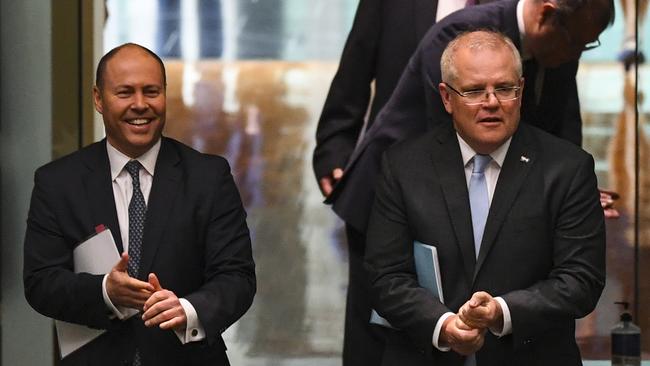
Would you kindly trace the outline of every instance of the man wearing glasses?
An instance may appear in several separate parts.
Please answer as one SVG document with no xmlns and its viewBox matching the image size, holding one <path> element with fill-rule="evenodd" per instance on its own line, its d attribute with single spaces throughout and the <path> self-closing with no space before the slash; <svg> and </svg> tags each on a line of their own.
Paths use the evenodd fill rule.
<svg viewBox="0 0 650 366">
<path fill-rule="evenodd" d="M 575 77 L 581 53 L 598 45 L 598 36 L 614 19 L 613 0 L 505 0 L 463 9 L 438 22 L 427 32 L 403 73 L 396 89 L 349 159 L 345 167 L 331 167 L 344 169 L 342 176 L 330 177 L 332 184 L 336 184 L 327 201 L 333 204 L 333 209 L 348 225 L 363 233 L 366 229 L 376 181 L 379 173 L 380 155 L 392 144 L 407 137 L 419 135 L 441 123 L 450 122 L 450 117 L 444 106 L 437 86 L 441 82 L 440 59 L 443 51 L 449 42 L 462 32 L 479 29 L 497 29 L 511 39 L 523 58 L 523 75 L 526 81 L 521 97 L 521 113 L 523 121 L 580 146 L 582 140 L 580 111 Z"/>
<path fill-rule="evenodd" d="M 599 201 L 593 158 L 578 147 L 520 121 L 520 110 L 525 89 L 520 56 L 510 39 L 494 31 L 476 31 L 462 34 L 448 45 L 441 58 L 442 80 L 437 86 L 445 109 L 451 116 L 452 122 L 439 124 L 426 134 L 395 145 L 383 157 L 375 202 L 371 214 L 367 234 L 366 266 L 369 270 L 373 307 L 398 330 L 389 332 L 382 365 L 461 365 L 468 366 L 533 365 L 582 365 L 581 356 L 575 340 L 575 320 L 594 310 L 605 283 L 605 237 L 603 213 Z M 413 246 L 414 240 L 436 247 L 444 303 L 419 285 L 414 263 Z"/>
</svg>

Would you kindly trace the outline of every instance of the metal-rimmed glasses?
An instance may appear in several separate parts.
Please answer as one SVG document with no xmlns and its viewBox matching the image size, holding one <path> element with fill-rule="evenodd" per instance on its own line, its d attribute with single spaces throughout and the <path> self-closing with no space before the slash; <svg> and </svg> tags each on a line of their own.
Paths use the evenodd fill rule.
<svg viewBox="0 0 650 366">
<path fill-rule="evenodd" d="M 491 91 L 487 90 L 489 89 L 473 90 L 462 92 L 458 91 L 449 84 L 445 82 L 444 84 L 451 90 L 463 98 L 463 102 L 467 105 L 479 105 L 488 101 L 490 94 L 493 94 L 499 102 L 505 102 L 514 100 L 520 97 L 521 86 L 515 86 L 495 88 Z"/>
</svg>

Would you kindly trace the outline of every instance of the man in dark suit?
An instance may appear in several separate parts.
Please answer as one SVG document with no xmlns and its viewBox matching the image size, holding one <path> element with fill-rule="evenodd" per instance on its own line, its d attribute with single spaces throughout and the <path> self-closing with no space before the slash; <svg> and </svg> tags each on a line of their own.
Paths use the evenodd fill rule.
<svg viewBox="0 0 650 366">
<path fill-rule="evenodd" d="M 447 17 L 432 27 L 424 37 L 404 72 L 395 91 L 348 161 L 345 173 L 328 199 L 333 205 L 333 209 L 345 222 L 361 231 L 365 230 L 374 196 L 374 184 L 379 173 L 379 162 L 381 154 L 393 143 L 407 137 L 421 134 L 438 124 L 449 120 L 436 87 L 441 80 L 439 65 L 440 55 L 449 41 L 462 32 L 473 29 L 485 28 L 498 30 L 510 37 L 524 58 L 524 75 L 527 83 L 522 100 L 522 120 L 579 145 L 581 141 L 581 124 L 575 79 L 577 60 L 582 52 L 599 44 L 598 35 L 613 21 L 614 9 L 612 0 L 554 1 L 532 0 L 507 0 L 463 9 Z"/>
<path fill-rule="evenodd" d="M 605 230 L 592 157 L 578 147 L 519 120 L 524 86 L 519 54 L 510 40 L 502 34 L 490 31 L 478 31 L 463 34 L 450 43 L 442 57 L 442 81 L 438 86 L 446 111 L 452 115 L 452 122 L 442 123 L 423 135 L 397 144 L 386 152 L 382 161 L 382 174 L 369 224 L 366 262 L 372 281 L 373 305 L 397 329 L 388 336 L 383 365 L 582 365 L 575 337 L 575 319 L 587 315 L 595 307 L 605 283 Z M 413 259 L 413 240 L 437 247 L 444 304 L 418 284 Z"/>
<path fill-rule="evenodd" d="M 338 70 L 333 80 L 318 124 L 313 162 L 314 171 L 320 187 L 325 196 L 329 195 L 335 181 L 339 179 L 363 129 L 371 126 L 377 114 L 388 100 L 417 45 L 431 25 L 452 12 L 465 6 L 468 1 L 462 0 L 360 0 L 354 21 L 342 54 Z M 349 276 L 346 306 L 345 333 L 343 351 L 343 365 L 379 365 L 383 341 L 378 331 L 368 324 L 370 313 L 368 294 L 367 276 L 362 265 L 365 248 L 365 233 L 347 224 L 346 233 L 349 252 Z"/>
<path fill-rule="evenodd" d="M 95 107 L 102 114 L 107 138 L 39 168 L 36 172 L 24 248 L 24 282 L 26 299 L 35 310 L 51 318 L 106 330 L 102 335 L 63 359 L 63 365 L 229 365 L 221 333 L 245 313 L 251 305 L 256 286 L 250 239 L 245 219 L 246 215 L 226 161 L 220 157 L 202 154 L 174 140 L 162 136 L 166 107 L 166 82 L 164 65 L 158 56 L 146 48 L 133 44 L 125 44 L 107 53 L 98 64 L 96 85 L 93 91 Z M 73 272 L 73 250 L 91 234 L 100 223 L 111 229 L 121 258 L 107 275 L 97 275 Z"/>
</svg>

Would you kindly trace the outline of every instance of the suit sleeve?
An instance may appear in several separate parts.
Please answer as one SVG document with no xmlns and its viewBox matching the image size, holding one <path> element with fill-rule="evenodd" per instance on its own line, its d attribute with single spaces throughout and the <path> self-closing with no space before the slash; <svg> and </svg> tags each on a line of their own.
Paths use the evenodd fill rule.
<svg viewBox="0 0 650 366">
<path fill-rule="evenodd" d="M 184 297 L 194 306 L 201 324 L 206 332 L 207 342 L 212 343 L 219 339 L 220 334 L 243 315 L 251 305 L 256 289 L 256 283 L 249 230 L 246 223 L 246 215 L 238 192 L 226 161 L 220 159 L 223 163 L 216 167 L 217 182 L 211 205 L 212 206 L 204 243 L 204 257 L 205 263 L 203 276 L 204 282 L 200 288 Z"/>
<path fill-rule="evenodd" d="M 605 285 L 605 229 L 602 209 L 599 202 L 593 160 L 589 157 L 583 160 L 572 175 L 565 170 L 559 174 L 572 178 L 563 197 L 553 198 L 549 205 L 557 205 L 556 216 L 554 220 L 553 237 L 552 268 L 547 278 L 526 289 L 511 292 L 502 296 L 508 305 L 511 313 L 515 345 L 519 345 L 538 336 L 589 314 L 595 307 Z M 547 191 L 558 187 L 546 186 Z"/>
<path fill-rule="evenodd" d="M 566 103 L 561 121 L 561 125 L 559 128 L 558 136 L 568 140 L 578 146 L 582 146 L 582 123 L 579 98 L 576 79 L 575 79 L 578 67 L 578 62 L 571 64 L 571 70 L 572 78 L 566 83 L 564 87 L 566 91 Z"/>
<path fill-rule="evenodd" d="M 109 318 L 109 313 L 102 296 L 102 275 L 93 275 L 85 273 L 74 274 L 72 254 L 74 244 L 65 238 L 59 223 L 59 215 L 56 211 L 65 207 L 65 203 L 60 201 L 61 194 L 56 190 L 56 180 L 39 170 L 35 175 L 35 182 L 27 222 L 27 227 L 24 245 L 24 277 L 25 295 L 29 304 L 41 314 L 56 319 L 85 325 L 96 328 L 109 328 L 112 322 Z"/>
<path fill-rule="evenodd" d="M 411 338 L 418 349 L 428 354 L 433 351 L 432 338 L 437 321 L 442 315 L 450 310 L 445 306 L 427 290 L 418 285 L 413 254 L 413 236 L 409 228 L 402 198 L 402 187 L 392 174 L 389 155 L 385 154 L 382 161 L 382 175 L 377 187 L 377 192 L 368 227 L 365 263 L 370 275 L 372 302 L 374 308 L 394 326 L 405 331 Z"/>
<path fill-rule="evenodd" d="M 429 79 L 424 71 L 422 60 L 428 54 L 423 46 L 427 43 L 422 43 L 412 56 L 403 72 L 395 89 L 389 100 L 379 113 L 376 119 L 364 137 L 361 147 L 365 147 L 370 143 L 379 143 L 387 148 L 396 142 L 423 132 L 427 130 L 427 97 L 431 96 L 423 78 Z"/>
<path fill-rule="evenodd" d="M 354 148 L 364 124 L 364 118 L 368 109 L 371 92 L 371 84 L 375 76 L 379 39 L 381 35 L 381 0 L 361 0 L 358 7 L 353 25 L 345 45 L 338 70 L 332 82 L 318 125 L 316 135 L 317 145 L 314 152 L 313 161 L 315 173 L 318 179 L 330 174 L 334 168 L 344 168 L 348 159 Z"/>
<path fill-rule="evenodd" d="M 382 108 L 372 125 L 368 130 L 359 146 L 356 156 L 361 155 L 369 145 L 373 144 L 379 147 L 374 151 L 383 151 L 396 142 L 425 132 L 432 126 L 441 123 L 451 122 L 449 114 L 445 110 L 437 90 L 440 79 L 440 71 L 439 62 L 441 54 L 449 40 L 454 38 L 455 34 L 463 30 L 463 23 L 459 24 L 453 23 L 447 24 L 444 20 L 430 28 L 411 57 L 399 80 L 397 85 L 386 105 Z M 448 32 L 444 33 L 440 31 L 441 27 L 446 24 Z"/>
</svg>

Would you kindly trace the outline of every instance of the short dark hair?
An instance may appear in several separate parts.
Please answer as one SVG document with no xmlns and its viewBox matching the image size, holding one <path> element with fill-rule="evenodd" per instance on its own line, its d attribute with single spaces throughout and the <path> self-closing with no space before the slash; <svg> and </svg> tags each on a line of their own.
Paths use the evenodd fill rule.
<svg viewBox="0 0 650 366">
<path fill-rule="evenodd" d="M 554 0 L 560 17 L 567 20 L 570 17 L 576 12 L 584 7 L 599 9 L 598 18 L 594 20 L 601 28 L 603 30 L 614 23 L 615 17 L 615 8 L 613 0 Z M 545 1 L 549 0 L 542 0 Z"/>
<path fill-rule="evenodd" d="M 106 68 L 107 63 L 122 49 L 128 47 L 135 47 L 141 49 L 157 61 L 160 66 L 162 74 L 163 84 L 166 88 L 166 70 L 164 64 L 162 60 L 159 56 L 149 49 L 145 47 L 138 44 L 132 43 L 126 43 L 121 45 L 114 48 L 105 54 L 100 60 L 97 67 L 96 71 L 95 80 L 95 84 L 98 89 L 102 90 L 104 83 L 104 76 Z"/>
</svg>

